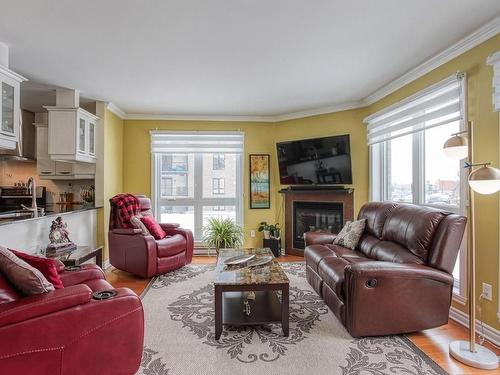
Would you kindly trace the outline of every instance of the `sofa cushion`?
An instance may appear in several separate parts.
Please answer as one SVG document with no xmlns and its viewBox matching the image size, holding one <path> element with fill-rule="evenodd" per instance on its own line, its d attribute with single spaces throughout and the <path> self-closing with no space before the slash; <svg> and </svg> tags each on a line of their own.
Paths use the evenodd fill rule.
<svg viewBox="0 0 500 375">
<path fill-rule="evenodd" d="M 373 260 L 367 257 L 362 253 L 356 250 L 352 250 L 341 246 L 337 246 L 333 247 L 332 245 L 326 245 L 333 249 L 336 255 L 337 256 L 345 260 L 350 263 L 357 263 L 366 261 L 370 261 Z"/>
<path fill-rule="evenodd" d="M 334 256 L 324 258 L 319 264 L 318 269 L 319 275 L 323 281 L 325 283 L 336 293 L 340 300 L 344 300 L 343 284 L 344 286 L 344 270 L 350 263 L 344 259 Z"/>
<path fill-rule="evenodd" d="M 10 282 L 0 273 L 0 304 L 10 302 L 17 300 L 21 297 L 17 292 Z"/>
<path fill-rule="evenodd" d="M 11 251 L 4 247 L 0 246 L 0 271 L 10 283 L 24 295 L 27 296 L 45 293 L 55 289 L 53 285 L 47 281 L 41 272 L 16 256 Z"/>
<path fill-rule="evenodd" d="M 335 254 L 331 247 L 327 247 L 326 245 L 310 245 L 305 248 L 304 254 L 306 263 L 310 268 L 314 270 L 314 272 L 318 273 L 318 266 L 321 261 L 324 257 L 335 255 Z M 333 247 L 337 245 L 333 245 Z"/>
<path fill-rule="evenodd" d="M 374 236 L 379 239 L 381 239 L 385 222 L 388 216 L 391 212 L 398 204 L 391 202 L 371 202 L 364 205 L 360 210 L 358 215 L 358 219 L 366 219 L 365 232 Z"/>
<path fill-rule="evenodd" d="M 131 217 L 130 222 L 132 226 L 136 229 L 140 229 L 141 231 L 141 235 L 146 236 L 151 234 L 146 226 L 141 220 L 141 218 L 145 215 L 139 214 Z"/>
<path fill-rule="evenodd" d="M 378 238 L 373 235 L 366 232 L 365 232 L 361 238 L 358 243 L 357 250 L 366 256 L 370 258 L 372 257 L 371 252 L 371 251 L 375 245 L 379 242 L 380 242 L 379 238 Z"/>
<path fill-rule="evenodd" d="M 365 225 L 366 219 L 362 219 L 355 221 L 347 221 L 342 230 L 338 233 L 333 242 L 335 244 L 354 250 L 357 246 L 360 239 L 365 229 Z"/>
<path fill-rule="evenodd" d="M 161 227 L 153 216 L 147 215 L 145 216 L 141 216 L 140 218 L 141 222 L 145 225 L 147 229 L 156 240 L 160 240 L 166 237 L 167 235 L 166 233 Z"/>
<path fill-rule="evenodd" d="M 160 258 L 167 257 L 178 254 L 186 250 L 187 245 L 184 237 L 179 234 L 175 234 L 175 235 L 161 239 L 156 241 L 158 257 Z"/>
<path fill-rule="evenodd" d="M 425 262 L 426 261 L 431 243 L 435 232 L 441 221 L 447 214 L 439 210 L 428 207 L 405 204 L 400 204 L 392 210 L 385 223 L 382 235 L 383 240 L 396 242 L 406 248 Z"/>
<path fill-rule="evenodd" d="M 60 289 L 64 288 L 64 286 L 59 275 L 58 268 L 58 263 L 53 259 L 27 254 L 23 252 L 9 249 L 11 251 L 19 258 L 23 260 L 33 267 L 37 269 L 44 275 L 48 282 L 54 285 L 55 289 Z"/>
<path fill-rule="evenodd" d="M 423 264 L 424 262 L 421 258 L 415 255 L 404 247 L 394 242 L 386 241 L 379 241 L 371 250 L 371 256 L 378 261 L 382 261 L 398 263 L 406 263 Z"/>
</svg>

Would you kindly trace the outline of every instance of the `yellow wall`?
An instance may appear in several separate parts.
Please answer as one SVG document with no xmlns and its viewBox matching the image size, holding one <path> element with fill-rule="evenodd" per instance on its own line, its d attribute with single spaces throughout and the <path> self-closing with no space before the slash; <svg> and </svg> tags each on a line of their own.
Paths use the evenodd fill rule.
<svg viewBox="0 0 500 375">
<path fill-rule="evenodd" d="M 500 34 L 493 38 L 472 49 L 429 73 L 379 101 L 368 108 L 368 113 L 373 113 L 413 94 L 459 71 L 467 73 L 468 99 L 468 117 L 474 124 L 475 133 L 474 146 L 475 150 L 474 161 L 491 161 L 494 166 L 499 166 L 499 113 L 493 111 L 492 100 L 492 81 L 493 71 L 492 67 L 486 65 L 486 60 L 489 55 L 500 50 Z M 493 285 L 493 301 L 484 301 L 483 315 L 485 323 L 495 328 L 500 329 L 499 321 L 496 315 L 498 307 L 499 269 L 499 205 L 498 194 L 485 196 L 476 195 L 477 273 L 476 289 L 479 297 L 483 281 Z M 465 307 L 454 303 L 456 307 L 465 311 Z"/>
<path fill-rule="evenodd" d="M 124 154 L 123 150 L 124 144 L 124 121 L 108 110 L 106 110 L 104 118 L 101 122 L 104 127 L 104 151 L 103 155 L 104 159 L 103 171 L 104 177 L 104 186 L 103 190 L 104 198 L 104 207 L 98 210 L 98 223 L 97 236 L 99 243 L 104 245 L 104 259 L 108 260 L 108 244 L 107 235 L 109 223 L 109 218 L 110 208 L 109 199 L 116 194 L 123 192 L 123 160 Z"/>
<path fill-rule="evenodd" d="M 150 130 L 170 130 L 243 131 L 245 135 L 244 180 L 244 206 L 245 246 L 256 246 L 260 240 L 250 237 L 250 229 L 255 229 L 260 221 L 275 222 L 275 216 L 276 200 L 272 199 L 270 209 L 249 209 L 248 155 L 252 153 L 264 153 L 273 154 L 275 147 L 273 138 L 274 132 L 274 124 L 270 123 L 235 122 L 187 121 L 138 121 L 126 120 L 124 128 L 124 190 L 133 193 L 141 193 L 151 196 L 151 175 Z M 273 183 L 271 193 L 273 198 L 278 187 Z"/>
</svg>

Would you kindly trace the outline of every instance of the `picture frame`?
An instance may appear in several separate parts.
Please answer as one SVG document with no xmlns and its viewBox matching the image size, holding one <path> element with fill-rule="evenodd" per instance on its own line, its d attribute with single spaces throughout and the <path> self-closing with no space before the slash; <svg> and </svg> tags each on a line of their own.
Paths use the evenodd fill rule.
<svg viewBox="0 0 500 375">
<path fill-rule="evenodd" d="M 250 209 L 270 209 L 270 154 L 249 154 L 249 170 L 250 190 L 249 194 L 250 198 Z"/>
</svg>

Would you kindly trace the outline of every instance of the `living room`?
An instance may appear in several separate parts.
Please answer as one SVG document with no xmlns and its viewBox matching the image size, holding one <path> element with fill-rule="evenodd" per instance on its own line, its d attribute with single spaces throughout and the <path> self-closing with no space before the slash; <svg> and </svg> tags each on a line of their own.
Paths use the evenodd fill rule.
<svg viewBox="0 0 500 375">
<path fill-rule="evenodd" d="M 500 272 L 500 170 L 500 5 L 496 1 L 320 2 L 312 4 L 278 1 L 257 5 L 241 1 L 204 3 L 174 1 L 139 4 L 132 1 L 42 2 L 24 0 L 3 2 L 0 14 L 0 80 L 2 84 L 0 160 L 0 374 L 215 374 L 260 372 L 338 374 L 467 374 L 500 373 Z"/>
</svg>

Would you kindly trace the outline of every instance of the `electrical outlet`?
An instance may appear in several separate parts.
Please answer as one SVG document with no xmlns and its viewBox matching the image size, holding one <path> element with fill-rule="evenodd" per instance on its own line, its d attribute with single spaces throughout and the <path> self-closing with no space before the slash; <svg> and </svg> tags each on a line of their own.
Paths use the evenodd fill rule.
<svg viewBox="0 0 500 375">
<path fill-rule="evenodd" d="M 256 235 L 255 230 L 250 230 L 250 237 L 254 238 Z"/>
<path fill-rule="evenodd" d="M 482 283 L 482 292 L 483 298 L 487 300 L 492 301 L 492 287 L 491 285 L 486 283 Z"/>
</svg>

